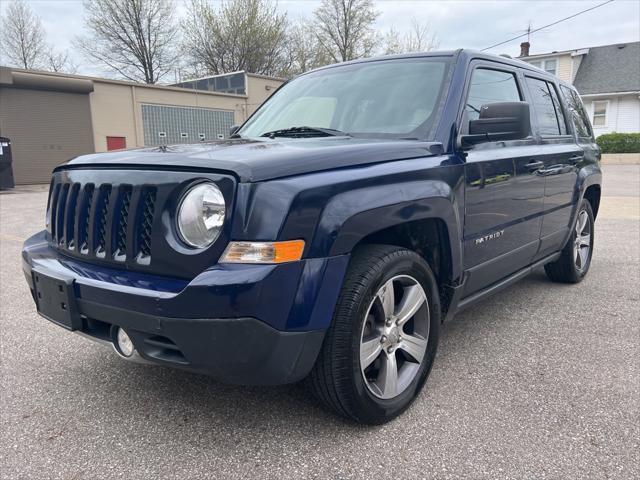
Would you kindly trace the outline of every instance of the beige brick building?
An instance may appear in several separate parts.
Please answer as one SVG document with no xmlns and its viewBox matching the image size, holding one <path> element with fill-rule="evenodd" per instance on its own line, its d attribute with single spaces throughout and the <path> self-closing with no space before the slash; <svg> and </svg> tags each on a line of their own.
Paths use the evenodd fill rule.
<svg viewBox="0 0 640 480">
<path fill-rule="evenodd" d="M 0 67 L 0 136 L 11 138 L 14 176 L 17 184 L 44 183 L 49 181 L 51 169 L 77 155 L 116 149 L 179 143 L 190 143 L 215 140 L 227 136 L 231 125 L 241 123 L 284 82 L 280 79 L 240 72 L 210 78 L 217 79 L 215 83 L 224 84 L 231 77 L 236 85 L 235 92 L 198 89 L 199 84 L 190 87 L 149 85 L 108 79 Z"/>
</svg>

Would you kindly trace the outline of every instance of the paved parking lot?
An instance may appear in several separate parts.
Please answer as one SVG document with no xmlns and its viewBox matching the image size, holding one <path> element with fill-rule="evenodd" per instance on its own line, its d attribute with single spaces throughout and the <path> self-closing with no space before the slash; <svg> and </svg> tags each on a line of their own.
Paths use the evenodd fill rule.
<svg viewBox="0 0 640 480">
<path fill-rule="evenodd" d="M 387 425 L 376 428 L 356 426 L 324 412 L 298 385 L 273 388 L 246 388 L 220 385 L 207 377 L 123 362 L 108 349 L 68 333 L 37 316 L 22 275 L 19 256 L 22 239 L 42 228 L 46 193 L 42 187 L 23 188 L 17 193 L 0 194 L 1 435 L 0 476 L 7 479 L 200 478 L 480 478 L 640 479 L 640 170 L 637 165 L 605 167 L 605 196 L 596 226 L 596 248 L 590 275 L 580 286 L 551 285 L 541 271 L 444 325 L 435 367 L 422 395 L 405 415 Z"/>
</svg>

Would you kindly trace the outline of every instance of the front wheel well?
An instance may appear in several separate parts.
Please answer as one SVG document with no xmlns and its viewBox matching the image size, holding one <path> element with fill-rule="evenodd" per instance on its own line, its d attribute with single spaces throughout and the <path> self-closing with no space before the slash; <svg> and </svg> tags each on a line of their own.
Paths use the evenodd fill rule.
<svg viewBox="0 0 640 480">
<path fill-rule="evenodd" d="M 452 268 L 451 249 L 449 237 L 445 222 L 437 217 L 403 223 L 374 232 L 361 239 L 354 248 L 364 245 L 377 244 L 399 246 L 418 253 L 427 263 L 435 275 L 438 286 L 443 314 L 447 312 L 451 299 L 451 291 L 449 287 L 452 282 Z"/>
<path fill-rule="evenodd" d="M 591 206 L 593 212 L 594 220 L 597 216 L 598 212 L 600 203 L 601 193 L 601 189 L 600 185 L 592 185 L 587 188 L 584 194 L 584 198 L 588 200 Z"/>
</svg>

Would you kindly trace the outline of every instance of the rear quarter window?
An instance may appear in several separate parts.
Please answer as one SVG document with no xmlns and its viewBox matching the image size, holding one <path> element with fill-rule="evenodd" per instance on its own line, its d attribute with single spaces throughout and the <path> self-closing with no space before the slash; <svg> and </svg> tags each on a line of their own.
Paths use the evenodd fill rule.
<svg viewBox="0 0 640 480">
<path fill-rule="evenodd" d="M 586 111 L 578 94 L 573 90 L 563 85 L 560 87 L 568 107 L 570 116 L 578 137 L 591 140 L 593 137 L 591 128 Z"/>
<path fill-rule="evenodd" d="M 565 135 L 568 133 L 563 111 L 554 85 L 544 80 L 530 77 L 525 77 L 528 88 L 531 95 L 531 101 L 535 117 L 537 121 L 539 133 L 543 136 L 550 136 Z"/>
</svg>

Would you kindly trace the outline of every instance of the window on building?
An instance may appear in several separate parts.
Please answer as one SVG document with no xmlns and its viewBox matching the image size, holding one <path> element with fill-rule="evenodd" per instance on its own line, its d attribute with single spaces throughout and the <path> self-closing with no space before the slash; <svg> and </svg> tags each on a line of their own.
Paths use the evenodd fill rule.
<svg viewBox="0 0 640 480">
<path fill-rule="evenodd" d="M 546 59 L 544 63 L 544 70 L 549 73 L 556 75 L 557 67 L 557 60 L 555 59 Z"/>
<path fill-rule="evenodd" d="M 556 76 L 557 72 L 557 59 L 548 59 L 544 60 L 528 61 L 533 66 L 541 69 Z"/>
<path fill-rule="evenodd" d="M 555 135 L 562 135 L 567 133 L 564 117 L 554 86 L 543 80 L 530 77 L 526 77 L 526 82 L 532 97 L 532 105 L 537 122 L 539 133 L 544 136 Z"/>
<path fill-rule="evenodd" d="M 608 101 L 593 101 L 593 125 L 596 127 L 602 127 L 606 126 L 606 116 L 608 104 Z"/>
<path fill-rule="evenodd" d="M 495 70 L 483 69 L 476 69 L 472 75 L 465 111 L 466 117 L 464 124 L 468 129 L 468 121 L 478 119 L 481 107 L 484 105 L 497 102 L 522 101 L 515 77 L 513 73 Z"/>
<path fill-rule="evenodd" d="M 578 137 L 590 139 L 592 135 L 587 113 L 577 92 L 565 86 L 561 86 L 561 89 L 566 99 L 571 115 L 572 120 Z"/>
</svg>

